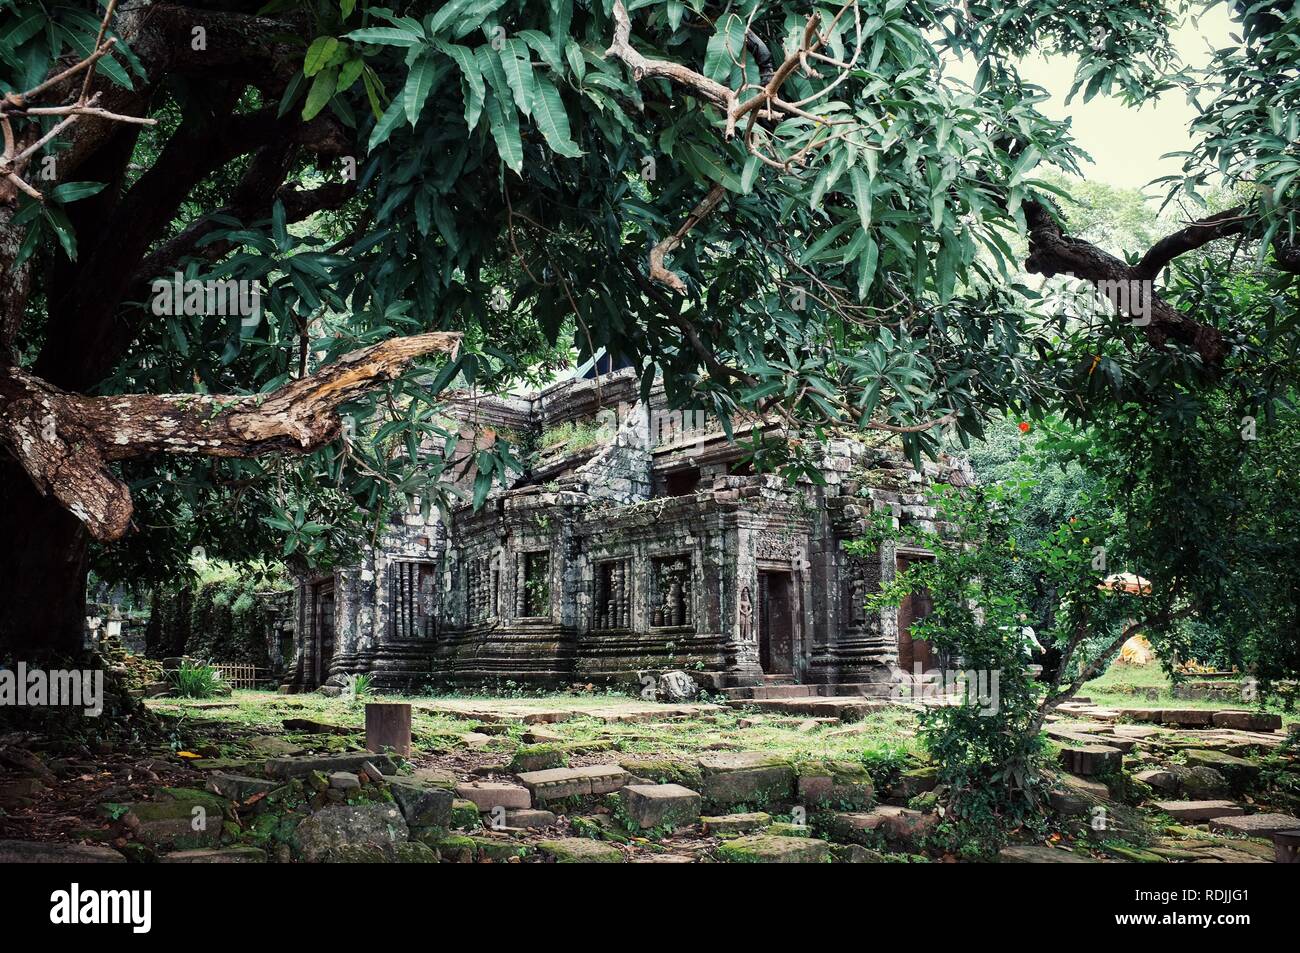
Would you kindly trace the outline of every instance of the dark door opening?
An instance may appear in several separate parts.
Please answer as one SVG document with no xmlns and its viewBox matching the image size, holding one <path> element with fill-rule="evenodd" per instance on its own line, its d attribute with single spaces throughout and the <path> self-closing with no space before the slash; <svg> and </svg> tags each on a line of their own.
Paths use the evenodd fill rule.
<svg viewBox="0 0 1300 953">
<path fill-rule="evenodd" d="M 327 678 L 334 648 L 335 622 L 335 592 L 333 582 L 316 585 L 314 596 L 314 629 L 317 647 L 315 673 L 315 681 L 318 685 Z"/>
<path fill-rule="evenodd" d="M 794 674 L 793 584 L 791 572 L 760 571 L 758 575 L 759 591 L 759 637 L 760 665 L 766 674 Z"/>
<path fill-rule="evenodd" d="M 937 665 L 939 660 L 929 641 L 911 636 L 912 625 L 925 618 L 933 610 L 929 592 L 922 590 L 908 595 L 900 604 L 898 615 L 898 646 L 899 666 L 909 675 L 926 672 Z M 899 555 L 897 559 L 897 570 L 903 573 L 911 564 L 929 559 L 925 557 Z"/>
</svg>

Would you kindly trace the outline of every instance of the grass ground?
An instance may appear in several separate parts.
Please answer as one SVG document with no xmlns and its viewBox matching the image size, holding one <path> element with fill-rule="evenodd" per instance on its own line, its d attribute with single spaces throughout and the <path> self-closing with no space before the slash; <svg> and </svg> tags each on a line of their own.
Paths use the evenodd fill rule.
<svg viewBox="0 0 1300 953">
<path fill-rule="evenodd" d="M 1173 697 L 1170 677 L 1156 664 L 1139 666 L 1116 663 L 1112 665 L 1103 676 L 1085 684 L 1079 693 L 1101 706 L 1139 708 L 1222 709 L 1232 708 L 1245 709 L 1258 707 L 1247 703 L 1185 699 Z M 1300 722 L 1300 711 L 1286 711 L 1278 702 L 1265 703 L 1265 709 L 1282 715 L 1285 724 Z"/>
<path fill-rule="evenodd" d="M 614 750 L 631 755 L 670 755 L 712 750 L 768 750 L 797 760 L 835 758 L 877 764 L 900 763 L 907 754 L 919 752 L 913 712 L 901 709 L 878 712 L 853 725 L 814 724 L 808 719 L 753 714 L 727 709 L 712 710 L 691 717 L 632 722 L 610 722 L 606 715 L 647 709 L 648 705 L 631 696 L 554 694 L 514 698 L 495 696 L 372 696 L 357 702 L 311 694 L 285 696 L 263 691 L 236 691 L 229 700 L 164 699 L 148 703 L 154 710 L 183 719 L 178 735 L 202 735 L 205 725 L 281 736 L 292 742 L 301 736 L 283 731 L 282 722 L 288 718 L 305 718 L 364 731 L 364 701 L 399 701 L 413 704 L 413 739 L 420 755 L 435 756 L 459 748 L 485 750 L 512 747 L 531 726 L 510 722 L 493 729 L 504 733 L 484 741 L 476 719 L 429 711 L 429 704 L 447 704 L 473 711 L 541 711 L 561 708 L 593 711 L 593 718 L 578 714 L 568 720 L 540 727 L 569 741 L 609 741 Z M 238 742 L 222 756 L 239 757 Z"/>
</svg>

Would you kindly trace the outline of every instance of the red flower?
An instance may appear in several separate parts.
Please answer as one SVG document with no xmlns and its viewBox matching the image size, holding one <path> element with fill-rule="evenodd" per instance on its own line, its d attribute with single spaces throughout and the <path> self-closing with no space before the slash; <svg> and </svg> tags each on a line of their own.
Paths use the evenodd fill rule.
<svg viewBox="0 0 1300 953">
<path fill-rule="evenodd" d="M 1027 422 L 1020 422 L 1018 425 L 1019 430 L 1023 433 L 1029 432 L 1031 425 Z"/>
</svg>

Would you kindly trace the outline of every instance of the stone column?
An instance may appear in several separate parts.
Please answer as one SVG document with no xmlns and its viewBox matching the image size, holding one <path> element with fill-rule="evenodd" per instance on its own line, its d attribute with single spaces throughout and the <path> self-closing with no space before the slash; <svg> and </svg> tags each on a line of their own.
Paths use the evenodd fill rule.
<svg viewBox="0 0 1300 953">
<path fill-rule="evenodd" d="M 402 703 L 368 703 L 366 707 L 366 749 L 377 754 L 390 751 L 403 757 L 409 756 L 411 748 L 412 709 L 410 704 Z"/>
</svg>

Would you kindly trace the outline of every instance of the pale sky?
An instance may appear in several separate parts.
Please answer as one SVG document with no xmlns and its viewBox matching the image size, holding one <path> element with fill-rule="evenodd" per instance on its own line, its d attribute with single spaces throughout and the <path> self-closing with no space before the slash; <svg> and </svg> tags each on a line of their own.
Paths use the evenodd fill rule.
<svg viewBox="0 0 1300 953">
<path fill-rule="evenodd" d="M 1072 118 L 1072 132 L 1081 147 L 1092 156 L 1094 163 L 1080 166 L 1087 179 L 1122 187 L 1141 188 L 1157 176 L 1180 173 L 1181 163 L 1178 158 L 1160 159 L 1163 153 L 1190 148 L 1189 124 L 1196 113 L 1181 92 L 1169 93 L 1140 109 L 1130 109 L 1116 99 L 1098 95 L 1085 105 L 1081 91 L 1067 108 L 1064 103 L 1073 79 L 1074 59 L 1035 56 L 1019 61 L 1022 77 L 1049 90 L 1052 98 L 1038 107 L 1050 119 Z M 1193 25 L 1189 19 L 1174 35 L 1175 46 L 1184 62 L 1197 68 L 1207 64 L 1210 56 L 1208 43 L 1220 47 L 1227 45 L 1231 25 L 1226 4 L 1217 4 Z M 975 65 L 963 64 L 955 73 L 967 81 L 973 80 Z M 1147 196 L 1154 196 L 1162 187 L 1147 189 Z"/>
</svg>

